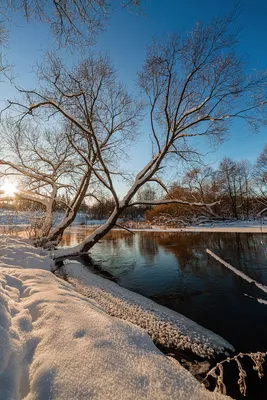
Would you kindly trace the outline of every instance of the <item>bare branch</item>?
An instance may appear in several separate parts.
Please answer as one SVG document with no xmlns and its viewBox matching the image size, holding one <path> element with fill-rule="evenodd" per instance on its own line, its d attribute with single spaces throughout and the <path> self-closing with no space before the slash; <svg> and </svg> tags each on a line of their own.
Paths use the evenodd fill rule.
<svg viewBox="0 0 267 400">
<path fill-rule="evenodd" d="M 172 204 L 180 204 L 189 206 L 194 207 L 212 207 L 215 205 L 220 203 L 220 201 L 218 201 L 208 204 L 203 203 L 199 202 L 191 202 L 183 200 L 177 199 L 163 199 L 159 200 L 149 200 L 135 201 L 130 203 L 131 206 L 138 205 L 153 205 Z"/>
</svg>

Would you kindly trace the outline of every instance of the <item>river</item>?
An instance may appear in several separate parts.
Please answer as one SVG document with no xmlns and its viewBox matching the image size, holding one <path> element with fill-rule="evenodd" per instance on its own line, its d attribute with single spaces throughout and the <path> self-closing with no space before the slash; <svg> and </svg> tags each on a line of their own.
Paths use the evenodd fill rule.
<svg viewBox="0 0 267 400">
<path fill-rule="evenodd" d="M 117 230 L 110 233 L 90 251 L 90 256 L 78 259 L 77 267 L 80 271 L 82 277 L 88 269 L 111 279 L 126 288 L 150 298 L 156 302 L 181 313 L 205 327 L 217 333 L 233 344 L 237 351 L 267 351 L 267 305 L 259 303 L 256 298 L 267 300 L 267 294 L 254 285 L 247 282 L 209 256 L 206 252 L 206 247 L 256 281 L 267 286 L 267 234 L 205 232 L 197 233 L 139 232 L 133 235 L 124 231 Z M 65 247 L 78 243 L 91 231 L 87 228 L 72 228 L 65 233 L 61 245 Z M 266 398 L 267 392 L 267 377 L 255 383 L 249 374 L 248 378 L 251 382 L 251 387 L 257 385 L 258 396 L 248 394 L 247 398 L 260 400 Z"/>
</svg>

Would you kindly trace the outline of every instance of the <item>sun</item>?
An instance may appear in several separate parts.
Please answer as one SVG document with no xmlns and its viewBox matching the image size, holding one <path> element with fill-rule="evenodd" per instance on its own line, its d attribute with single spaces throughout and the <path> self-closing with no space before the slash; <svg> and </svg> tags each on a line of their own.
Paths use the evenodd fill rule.
<svg viewBox="0 0 267 400">
<path fill-rule="evenodd" d="M 8 196 L 13 197 L 15 193 L 17 190 L 17 189 L 16 185 L 8 180 L 7 180 L 3 183 L 2 187 L 2 191 L 3 189 L 5 195 Z"/>
</svg>

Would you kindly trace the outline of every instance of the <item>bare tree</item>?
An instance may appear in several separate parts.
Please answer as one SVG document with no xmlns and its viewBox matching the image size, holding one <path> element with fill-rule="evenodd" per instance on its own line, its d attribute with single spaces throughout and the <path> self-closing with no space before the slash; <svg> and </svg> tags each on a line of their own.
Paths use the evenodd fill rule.
<svg viewBox="0 0 267 400">
<path fill-rule="evenodd" d="M 170 37 L 165 41 L 153 44 L 148 50 L 146 62 L 139 76 L 139 84 L 147 99 L 146 110 L 150 117 L 154 154 L 152 158 L 136 176 L 125 196 L 120 200 L 114 186 L 114 175 L 104 151 L 106 144 L 104 132 L 110 137 L 105 116 L 107 112 L 99 113 L 94 108 L 96 92 L 90 92 L 90 87 L 72 89 L 64 86 L 59 90 L 60 96 L 55 99 L 52 94 L 48 96 L 36 91 L 27 92 L 30 104 L 26 107 L 25 114 L 33 114 L 47 108 L 61 114 L 77 131 L 75 136 L 70 138 L 73 147 L 82 155 L 78 142 L 85 139 L 90 142 L 92 151 L 97 160 L 95 164 L 90 163 L 94 175 L 110 193 L 114 200 L 114 209 L 107 221 L 79 245 L 66 251 L 58 252 L 58 256 L 74 254 L 87 251 L 105 235 L 116 223 L 123 210 L 132 205 L 163 204 L 177 203 L 204 207 L 202 202 L 192 203 L 179 199 L 135 200 L 135 195 L 147 182 L 153 182 L 166 189 L 164 184 L 157 175 L 158 171 L 163 168 L 170 157 L 187 158 L 192 153 L 191 146 L 192 140 L 197 137 L 213 137 L 220 141 L 232 118 L 243 118 L 255 129 L 263 121 L 266 102 L 266 73 L 246 77 L 243 62 L 235 53 L 236 33 L 230 30 L 234 20 L 232 15 L 222 19 L 217 19 L 207 26 L 198 23 L 192 32 L 185 37 Z M 90 99 L 91 108 L 85 119 L 78 118 L 86 99 Z M 95 124 L 97 120 L 101 125 L 101 129 L 96 129 Z M 97 78 L 98 86 L 103 83 Z M 133 113 L 130 121 L 135 120 Z M 108 127 L 112 121 L 109 117 Z M 54 83 L 58 85 L 58 78 Z M 71 99 L 72 106 L 68 103 Z"/>
<path fill-rule="evenodd" d="M 266 144 L 262 152 L 257 159 L 256 164 L 254 168 L 253 175 L 255 187 L 254 194 L 261 207 L 261 211 L 257 214 L 261 215 L 267 211 L 267 146 Z"/>
<path fill-rule="evenodd" d="M 85 197 L 91 197 L 99 201 L 96 188 L 101 186 L 110 191 L 118 203 L 118 199 L 111 176 L 123 176 L 122 172 L 117 170 L 119 162 L 124 156 L 126 147 L 130 144 L 136 133 L 136 127 L 139 119 L 140 103 L 132 98 L 121 84 L 117 82 L 116 74 L 108 58 L 99 56 L 89 58 L 78 65 L 71 71 L 67 71 L 60 60 L 52 57 L 48 57 L 48 66 L 39 70 L 41 81 L 45 86 L 43 90 L 37 91 L 23 91 L 31 105 L 22 115 L 17 123 L 19 130 L 19 139 L 28 140 L 24 124 L 25 116 L 33 116 L 38 114 L 40 124 L 41 118 L 51 124 L 55 123 L 63 126 L 64 131 L 62 143 L 59 139 L 59 148 L 65 145 L 72 158 L 72 166 L 66 169 L 64 163 L 60 166 L 64 169 L 65 187 L 71 189 L 69 199 L 64 217 L 59 225 L 41 230 L 39 243 L 43 245 L 50 242 L 59 241 L 64 231 L 73 221 Z M 15 140 L 15 149 L 24 165 L 28 165 L 24 160 L 29 151 L 35 157 L 41 144 L 41 138 L 37 144 L 31 135 L 30 141 L 31 147 L 19 148 L 19 140 Z M 18 165 L 10 161 L 11 157 L 5 157 L 1 162 L 18 171 Z M 59 189 L 57 176 L 55 176 L 55 194 L 50 193 L 52 204 Z M 51 172 L 55 174 L 53 161 L 47 155 L 46 159 L 48 169 L 53 165 Z M 44 149 L 42 153 L 43 158 L 50 152 Z M 13 102 L 9 104 L 20 108 L 20 104 Z M 41 165 L 44 175 L 46 169 Z M 75 153 L 77 161 L 73 161 Z M 105 179 L 107 171 L 109 179 Z M 44 178 L 39 174 L 41 182 Z M 52 212 L 51 206 L 48 213 Z"/>
<path fill-rule="evenodd" d="M 10 65 L 7 62 L 4 55 L 3 50 L 4 46 L 7 44 L 8 38 L 7 31 L 3 21 L 1 19 L 0 24 L 0 82 L 1 82 L 3 77 L 10 79 L 10 77 L 8 77 L 8 73 L 10 69 Z M 0 18 L 1 16 L 1 11 L 0 13 Z"/>
<path fill-rule="evenodd" d="M 248 217 L 250 212 L 250 200 L 252 193 L 250 174 L 250 165 L 245 161 L 236 162 L 229 158 L 224 158 L 220 164 L 217 173 L 217 179 L 220 189 L 221 201 L 223 205 L 223 214 L 237 219 L 241 217 Z"/>
<path fill-rule="evenodd" d="M 12 12 L 21 12 L 29 22 L 33 19 L 48 23 L 50 27 L 51 32 L 61 45 L 71 46 L 92 44 L 98 32 L 104 29 L 110 12 L 116 1 L 100 0 L 11 0 L 1 0 L 0 14 L 6 17 L 10 15 L 12 20 Z M 125 8 L 134 7 L 139 8 L 139 0 L 129 0 L 120 4 Z"/>
<path fill-rule="evenodd" d="M 16 194 L 16 200 L 22 199 L 39 204 L 45 213 L 44 218 L 40 218 L 41 224 L 37 233 L 38 237 L 48 236 L 52 227 L 52 223 L 53 211 L 57 203 L 60 203 L 64 209 L 71 209 L 71 200 L 67 201 L 76 191 L 85 173 L 83 164 L 70 145 L 64 132 L 56 130 L 51 128 L 43 132 L 39 130 L 36 125 L 30 124 L 13 124 L 9 119 L 2 127 L 2 132 L 1 155 L 0 164 L 4 168 L 0 175 L 7 177 L 16 177 L 20 185 Z M 63 196 L 59 193 L 65 193 L 65 201 L 63 201 Z"/>
<path fill-rule="evenodd" d="M 3 26 L 3 23 L 1 23 L 0 26 L 0 44 L 1 48 L 4 42 L 5 42 L 6 32 Z M 3 57 L 1 53 L 0 58 L 0 72 L 2 73 L 3 69 L 4 71 L 4 66 L 2 57 Z"/>
<path fill-rule="evenodd" d="M 204 204 L 213 202 L 220 201 L 220 193 L 217 181 L 216 183 L 215 173 L 211 167 L 196 167 L 186 171 L 182 181 L 183 187 L 188 188 L 187 197 L 188 200 L 200 201 Z M 205 206 L 201 211 L 204 215 L 218 219 L 221 216 L 215 211 L 215 207 Z M 219 203 L 217 207 L 220 207 Z"/>
</svg>

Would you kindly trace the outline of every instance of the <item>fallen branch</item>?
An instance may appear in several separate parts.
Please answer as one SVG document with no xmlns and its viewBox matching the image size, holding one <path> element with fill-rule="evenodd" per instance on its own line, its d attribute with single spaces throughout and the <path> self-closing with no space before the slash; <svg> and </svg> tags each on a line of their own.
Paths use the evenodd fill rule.
<svg viewBox="0 0 267 400">
<path fill-rule="evenodd" d="M 128 228 L 127 228 L 124 226 L 119 224 L 115 224 L 115 226 L 117 226 L 119 228 L 123 229 L 127 231 L 133 235 L 135 235 L 135 233 Z"/>
<path fill-rule="evenodd" d="M 207 254 L 208 254 L 218 261 L 227 268 L 231 270 L 237 275 L 244 279 L 245 280 L 250 283 L 254 283 L 257 287 L 266 293 L 267 293 L 267 287 L 259 283 L 248 276 L 225 261 L 208 249 L 206 249 Z"/>
<path fill-rule="evenodd" d="M 245 293 L 244 292 L 244 296 L 248 297 L 255 300 L 261 304 L 263 304 L 267 305 L 267 300 L 262 299 L 260 298 L 256 298 Z"/>
</svg>

